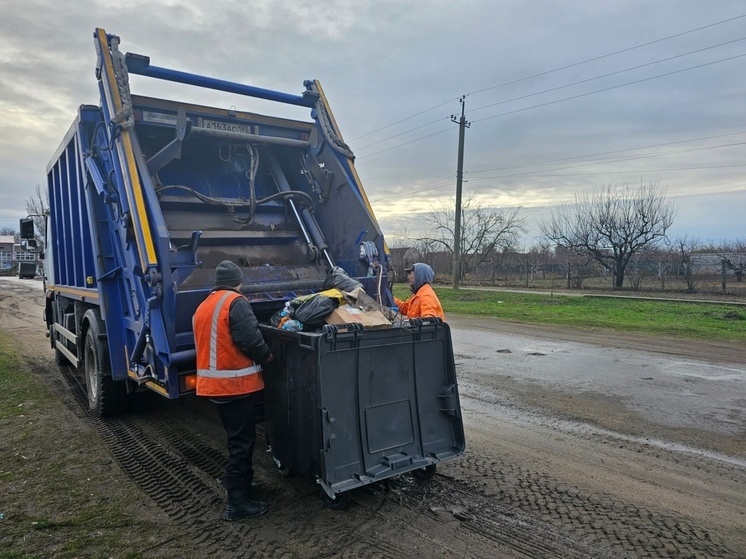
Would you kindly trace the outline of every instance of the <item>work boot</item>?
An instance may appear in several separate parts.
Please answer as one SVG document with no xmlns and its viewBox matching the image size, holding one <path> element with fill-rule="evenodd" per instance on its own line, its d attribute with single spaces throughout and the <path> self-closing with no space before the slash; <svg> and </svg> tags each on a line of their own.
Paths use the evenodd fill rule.
<svg viewBox="0 0 746 559">
<path fill-rule="evenodd" d="M 228 499 L 223 515 L 223 520 L 232 521 L 256 517 L 266 513 L 268 509 L 267 503 L 262 501 L 254 501 L 249 499 L 249 491 L 232 489 L 227 491 Z"/>
</svg>

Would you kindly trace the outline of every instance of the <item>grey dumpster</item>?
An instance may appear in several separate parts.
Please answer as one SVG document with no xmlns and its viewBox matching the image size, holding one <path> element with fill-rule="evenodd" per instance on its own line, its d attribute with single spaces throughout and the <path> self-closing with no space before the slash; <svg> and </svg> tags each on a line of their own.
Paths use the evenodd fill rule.
<svg viewBox="0 0 746 559">
<path fill-rule="evenodd" d="M 320 333 L 289 332 L 262 325 L 262 333 L 274 352 L 275 362 L 265 376 L 265 426 L 275 460 L 281 470 L 316 480 L 330 500 L 334 500 L 348 490 L 411 471 L 423 478 L 433 474 L 437 463 L 458 457 L 464 452 L 465 442 L 449 325 L 434 319 L 412 320 L 406 327 L 366 330 L 360 325 L 326 325 Z"/>
</svg>

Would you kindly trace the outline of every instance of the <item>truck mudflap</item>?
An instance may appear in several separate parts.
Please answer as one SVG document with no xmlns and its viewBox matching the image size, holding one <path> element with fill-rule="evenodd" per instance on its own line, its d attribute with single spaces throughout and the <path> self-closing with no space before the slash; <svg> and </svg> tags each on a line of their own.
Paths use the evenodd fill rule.
<svg viewBox="0 0 746 559">
<path fill-rule="evenodd" d="M 265 374 L 265 425 L 275 461 L 283 472 L 316 480 L 329 497 L 371 483 L 412 471 L 434 470 L 435 464 L 461 456 L 466 449 L 449 325 L 435 320 L 414 321 L 403 327 L 366 330 L 360 325 L 329 325 L 318 333 L 290 332 L 263 325 L 261 331 L 274 352 L 275 360 Z"/>
</svg>

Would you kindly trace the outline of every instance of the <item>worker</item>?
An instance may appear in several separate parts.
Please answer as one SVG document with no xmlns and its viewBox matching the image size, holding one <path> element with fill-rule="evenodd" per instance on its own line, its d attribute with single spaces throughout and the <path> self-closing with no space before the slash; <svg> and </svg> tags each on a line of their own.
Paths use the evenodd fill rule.
<svg viewBox="0 0 746 559">
<path fill-rule="evenodd" d="M 401 313 L 409 318 L 437 317 L 445 321 L 444 313 L 440 302 L 436 294 L 431 285 L 434 278 L 434 273 L 432 269 L 429 265 L 422 263 L 416 263 L 411 267 L 405 269 L 408 283 L 413 294 L 406 302 L 395 297 L 395 302 Z"/>
<path fill-rule="evenodd" d="M 215 287 L 197 309 L 193 317 L 193 325 L 197 365 L 196 393 L 213 401 L 226 432 L 229 458 L 222 481 L 227 493 L 227 504 L 222 518 L 231 521 L 260 516 L 268 510 L 268 503 L 250 499 L 254 471 L 252 461 L 256 439 L 255 410 L 258 402 L 257 393 L 264 388 L 262 372 L 273 359 L 271 351 L 261 335 L 256 317 L 248 300 L 239 290 L 244 278 L 241 269 L 231 261 L 225 260 L 218 265 L 215 272 Z"/>
</svg>

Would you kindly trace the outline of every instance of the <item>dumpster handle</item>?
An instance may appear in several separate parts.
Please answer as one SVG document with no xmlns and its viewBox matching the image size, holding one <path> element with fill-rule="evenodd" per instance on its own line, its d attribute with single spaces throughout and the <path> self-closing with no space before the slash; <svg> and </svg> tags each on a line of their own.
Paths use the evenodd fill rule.
<svg viewBox="0 0 746 559">
<path fill-rule="evenodd" d="M 358 347 L 360 343 L 360 338 L 364 331 L 363 325 L 358 323 L 349 323 L 347 324 L 330 324 L 324 325 L 323 330 L 326 337 L 327 341 L 331 346 L 331 350 L 335 352 L 337 342 L 340 341 L 353 340 L 353 347 Z"/>
<path fill-rule="evenodd" d="M 432 333 L 432 339 L 436 339 L 439 327 L 442 323 L 441 319 L 437 317 L 428 317 L 424 318 L 412 318 L 408 320 L 411 326 L 415 327 L 414 336 L 416 341 L 420 341 L 422 337 L 423 331 L 424 329 L 426 333 Z"/>
</svg>

